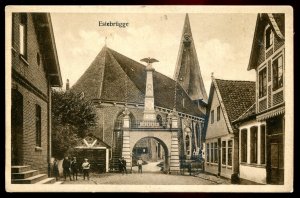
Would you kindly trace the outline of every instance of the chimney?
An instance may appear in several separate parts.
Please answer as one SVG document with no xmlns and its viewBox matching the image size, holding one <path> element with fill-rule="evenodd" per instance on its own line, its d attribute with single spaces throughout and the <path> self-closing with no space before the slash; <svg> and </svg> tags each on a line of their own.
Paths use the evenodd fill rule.
<svg viewBox="0 0 300 198">
<path fill-rule="evenodd" d="M 69 79 L 67 79 L 66 86 L 66 91 L 70 90 L 69 89 Z"/>
</svg>

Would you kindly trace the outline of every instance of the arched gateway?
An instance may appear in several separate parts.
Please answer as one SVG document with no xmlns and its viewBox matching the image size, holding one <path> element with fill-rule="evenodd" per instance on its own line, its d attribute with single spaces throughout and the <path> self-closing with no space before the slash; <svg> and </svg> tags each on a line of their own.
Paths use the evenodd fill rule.
<svg viewBox="0 0 300 198">
<path fill-rule="evenodd" d="M 159 142 L 163 146 L 165 153 L 165 170 L 171 173 L 175 173 L 180 170 L 179 157 L 178 139 L 178 135 L 179 129 L 177 123 L 177 117 L 175 111 L 171 116 L 172 123 L 169 128 L 165 127 L 161 127 L 156 121 L 143 121 L 135 127 L 129 127 L 130 119 L 129 115 L 129 111 L 125 108 L 124 114 L 125 114 L 124 118 L 123 133 L 123 142 L 122 155 L 125 159 L 127 163 L 126 162 L 127 169 L 131 169 L 132 165 L 132 152 L 135 145 L 138 141 L 144 138 L 153 138 Z"/>
</svg>

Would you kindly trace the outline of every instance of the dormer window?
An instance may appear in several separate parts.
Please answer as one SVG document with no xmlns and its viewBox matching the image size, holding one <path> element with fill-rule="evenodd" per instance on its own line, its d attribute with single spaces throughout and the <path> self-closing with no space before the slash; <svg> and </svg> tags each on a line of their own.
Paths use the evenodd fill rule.
<svg viewBox="0 0 300 198">
<path fill-rule="evenodd" d="M 266 30 L 265 35 L 266 39 L 265 37 L 266 41 L 266 49 L 268 49 L 273 45 L 273 41 L 274 35 L 272 30 L 271 27 L 268 27 Z"/>
</svg>

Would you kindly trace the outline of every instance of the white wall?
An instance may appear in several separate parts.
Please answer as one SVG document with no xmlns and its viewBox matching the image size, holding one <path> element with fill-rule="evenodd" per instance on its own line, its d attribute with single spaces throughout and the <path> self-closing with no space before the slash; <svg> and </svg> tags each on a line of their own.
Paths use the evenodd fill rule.
<svg viewBox="0 0 300 198">
<path fill-rule="evenodd" d="M 266 122 L 258 122 L 255 120 L 251 120 L 240 124 L 239 130 L 239 160 L 240 178 L 243 179 L 249 180 L 254 182 L 266 184 L 266 171 L 265 164 L 261 164 L 261 141 L 260 137 L 261 129 L 260 130 L 261 125 L 265 125 L 266 127 Z M 251 139 L 250 128 L 257 125 L 258 129 L 257 142 L 258 146 L 257 157 L 257 163 L 253 164 L 254 163 L 250 163 L 250 137 Z M 242 129 L 247 129 L 247 162 L 241 162 L 241 130 L 244 130 Z M 265 158 L 266 156 L 266 142 L 265 143 Z M 265 141 L 266 141 L 266 137 L 265 136 Z M 265 133 L 266 135 L 266 130 Z M 265 161 L 266 163 L 266 158 Z"/>
<path fill-rule="evenodd" d="M 266 184 L 266 168 L 264 167 L 259 167 L 244 165 L 240 164 L 240 178 L 252 181 L 259 183 Z"/>
</svg>

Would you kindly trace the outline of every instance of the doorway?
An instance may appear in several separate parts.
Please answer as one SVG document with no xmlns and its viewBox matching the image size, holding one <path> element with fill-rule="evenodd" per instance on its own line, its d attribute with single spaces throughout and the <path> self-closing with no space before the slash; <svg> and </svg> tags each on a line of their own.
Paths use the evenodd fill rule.
<svg viewBox="0 0 300 198">
<path fill-rule="evenodd" d="M 18 91 L 14 89 L 12 89 L 12 96 L 11 117 L 11 161 L 12 165 L 23 165 L 23 98 L 22 94 Z"/>
</svg>

